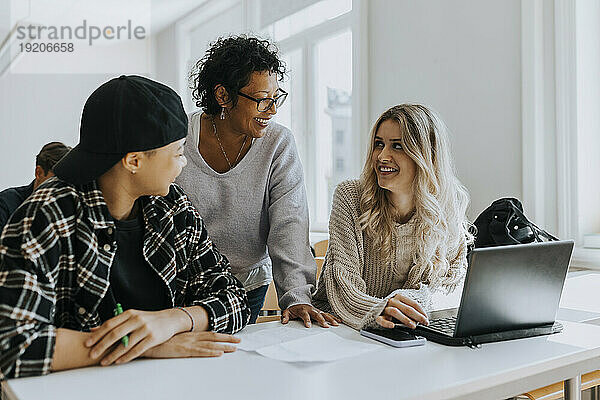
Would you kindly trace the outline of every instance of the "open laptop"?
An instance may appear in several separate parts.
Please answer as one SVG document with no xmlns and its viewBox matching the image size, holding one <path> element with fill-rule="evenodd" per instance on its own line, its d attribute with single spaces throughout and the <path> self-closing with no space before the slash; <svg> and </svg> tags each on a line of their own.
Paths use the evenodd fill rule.
<svg viewBox="0 0 600 400">
<path fill-rule="evenodd" d="M 435 342 L 450 345 L 466 345 L 474 348 L 484 343 L 549 334 L 558 332 L 563 328 L 555 319 L 574 244 L 573 240 L 546 242 L 475 249 L 470 254 L 468 267 L 459 308 L 435 311 L 429 315 L 430 326 L 417 326 L 415 333 Z"/>
</svg>

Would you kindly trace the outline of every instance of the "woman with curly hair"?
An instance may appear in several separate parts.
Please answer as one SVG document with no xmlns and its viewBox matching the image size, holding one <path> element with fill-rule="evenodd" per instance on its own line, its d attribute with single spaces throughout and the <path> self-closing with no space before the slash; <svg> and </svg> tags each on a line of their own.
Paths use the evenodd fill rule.
<svg viewBox="0 0 600 400">
<path fill-rule="evenodd" d="M 274 279 L 284 324 L 294 318 L 301 318 L 309 328 L 312 318 L 322 326 L 337 325 L 336 319 L 311 306 L 311 292 L 314 288 L 316 265 L 311 253 L 308 236 L 309 215 L 302 168 L 292 133 L 286 128 L 274 122 L 273 118 L 286 99 L 287 93 L 278 86 L 286 71 L 275 47 L 268 41 L 246 36 L 219 38 L 197 63 L 192 74 L 194 99 L 201 110 L 191 115 L 185 152 L 189 162 L 177 181 L 189 195 L 194 206 L 200 211 L 215 243 L 229 259 L 234 273 L 243 283 L 247 291 L 251 310 L 251 323 L 254 323 L 263 304 L 269 283 Z"/>
<path fill-rule="evenodd" d="M 469 198 L 468 193 L 454 174 L 447 131 L 445 125 L 435 113 L 423 105 L 403 104 L 391 108 L 381 115 L 372 129 L 368 154 L 360 179 L 343 182 L 336 188 L 329 225 L 329 246 L 314 302 L 316 306 L 331 312 L 348 325 L 356 329 L 378 325 L 390 328 L 394 326 L 393 318 L 413 329 L 417 323 L 428 324 L 426 309 L 431 309 L 431 292 L 442 288 L 449 292 L 462 282 L 466 268 L 467 244 L 473 240 L 465 213 Z"/>
</svg>

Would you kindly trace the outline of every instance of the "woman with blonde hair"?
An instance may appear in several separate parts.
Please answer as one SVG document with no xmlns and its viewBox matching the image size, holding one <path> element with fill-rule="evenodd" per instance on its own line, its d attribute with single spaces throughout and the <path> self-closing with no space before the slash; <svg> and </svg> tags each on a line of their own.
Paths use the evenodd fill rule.
<svg viewBox="0 0 600 400">
<path fill-rule="evenodd" d="M 467 191 L 454 174 L 447 129 L 439 117 L 426 106 L 415 104 L 402 104 L 391 108 L 380 116 L 372 129 L 368 155 L 360 179 L 342 182 L 336 189 L 329 224 L 329 246 L 314 302 L 320 309 L 332 312 L 353 328 L 358 329 L 378 324 L 384 327 L 394 327 L 393 318 L 413 329 L 417 323 L 428 324 L 426 310 L 431 309 L 431 293 L 436 290 L 452 291 L 462 282 L 466 268 L 467 244 L 473 240 L 465 214 L 469 198 Z"/>
</svg>

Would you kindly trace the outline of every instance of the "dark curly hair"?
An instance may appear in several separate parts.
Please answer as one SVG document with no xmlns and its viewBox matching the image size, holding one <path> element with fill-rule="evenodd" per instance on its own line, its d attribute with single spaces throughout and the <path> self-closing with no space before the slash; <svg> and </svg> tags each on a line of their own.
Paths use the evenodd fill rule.
<svg viewBox="0 0 600 400">
<path fill-rule="evenodd" d="M 190 89 L 192 89 L 192 97 L 195 101 L 196 105 L 209 115 L 216 115 L 221 111 L 221 107 L 216 100 L 214 94 L 214 87 L 220 83 L 229 93 L 231 103 L 235 106 L 238 100 L 238 91 L 249 83 L 252 72 L 268 71 L 277 74 L 278 80 L 282 80 L 286 73 L 285 64 L 279 59 L 277 47 L 267 40 L 241 35 L 239 36 L 221 37 L 211 44 L 205 55 L 194 65 L 190 78 Z"/>
</svg>

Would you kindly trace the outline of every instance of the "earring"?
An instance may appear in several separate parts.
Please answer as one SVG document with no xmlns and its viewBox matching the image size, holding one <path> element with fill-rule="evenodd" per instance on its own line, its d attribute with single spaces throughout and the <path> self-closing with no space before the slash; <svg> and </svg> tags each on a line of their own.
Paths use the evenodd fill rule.
<svg viewBox="0 0 600 400">
<path fill-rule="evenodd" d="M 135 174 L 137 172 L 135 170 L 131 170 L 131 174 Z"/>
<path fill-rule="evenodd" d="M 220 119 L 223 120 L 225 119 L 225 107 L 222 107 L 222 109 L 220 115 Z"/>
</svg>

